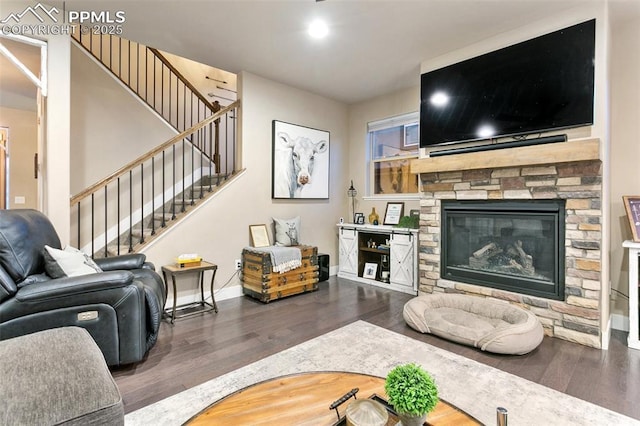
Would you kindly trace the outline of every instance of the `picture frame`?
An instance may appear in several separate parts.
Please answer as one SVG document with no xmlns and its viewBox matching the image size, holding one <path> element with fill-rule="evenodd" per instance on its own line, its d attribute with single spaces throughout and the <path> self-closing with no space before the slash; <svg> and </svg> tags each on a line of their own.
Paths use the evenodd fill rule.
<svg viewBox="0 0 640 426">
<path fill-rule="evenodd" d="M 329 199 L 330 132 L 280 121 L 273 119 L 272 126 L 272 199 Z"/>
<path fill-rule="evenodd" d="M 419 123 L 414 123 L 412 124 L 408 124 L 404 125 L 404 132 L 403 147 L 414 147 L 419 145 Z"/>
<path fill-rule="evenodd" d="M 250 235 L 251 246 L 256 248 L 263 247 L 267 247 L 271 245 L 266 224 L 256 224 L 252 225 L 249 225 L 249 229 Z"/>
<path fill-rule="evenodd" d="M 365 222 L 365 217 L 363 213 L 355 213 L 354 218 L 354 223 L 357 224 L 364 224 Z"/>
<path fill-rule="evenodd" d="M 623 202 L 631 230 L 634 243 L 635 242 L 640 242 L 640 195 L 633 196 L 629 195 L 625 195 L 623 198 Z"/>
<path fill-rule="evenodd" d="M 397 225 L 400 221 L 403 215 L 404 207 L 404 202 L 388 202 L 386 208 L 383 225 Z"/>
<path fill-rule="evenodd" d="M 376 277 L 378 265 L 377 263 L 366 262 L 363 270 L 363 274 L 362 277 L 365 278 L 372 279 L 376 279 Z"/>
</svg>

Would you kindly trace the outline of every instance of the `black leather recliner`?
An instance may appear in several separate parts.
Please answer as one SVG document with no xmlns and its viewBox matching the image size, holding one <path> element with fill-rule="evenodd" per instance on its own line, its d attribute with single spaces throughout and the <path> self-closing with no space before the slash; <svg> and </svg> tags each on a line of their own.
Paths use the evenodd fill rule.
<svg viewBox="0 0 640 426">
<path fill-rule="evenodd" d="M 86 329 L 98 344 L 108 364 L 112 366 L 133 363 L 141 360 L 156 341 L 166 296 L 163 281 L 143 254 L 133 254 L 94 260 L 104 272 L 80 276 L 53 279 L 45 274 L 44 245 L 60 249 L 60 241 L 49 219 L 37 210 L 0 210 L 0 341 L 42 330 L 65 326 L 78 326 Z"/>
</svg>

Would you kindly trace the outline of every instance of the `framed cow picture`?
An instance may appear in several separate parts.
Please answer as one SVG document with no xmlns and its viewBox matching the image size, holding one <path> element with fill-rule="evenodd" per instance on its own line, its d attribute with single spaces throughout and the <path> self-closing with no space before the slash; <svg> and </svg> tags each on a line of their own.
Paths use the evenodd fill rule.
<svg viewBox="0 0 640 426">
<path fill-rule="evenodd" d="M 275 120 L 273 122 L 272 191 L 272 199 L 329 199 L 329 150 L 330 136 L 329 132 Z"/>
</svg>

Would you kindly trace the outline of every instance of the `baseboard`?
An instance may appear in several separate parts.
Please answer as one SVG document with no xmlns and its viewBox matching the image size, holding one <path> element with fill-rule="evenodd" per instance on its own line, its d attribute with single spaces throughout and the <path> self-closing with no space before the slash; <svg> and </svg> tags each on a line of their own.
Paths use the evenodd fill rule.
<svg viewBox="0 0 640 426">
<path fill-rule="evenodd" d="M 627 332 L 629 331 L 629 318 L 626 316 L 619 314 L 612 314 L 611 317 L 611 328 L 617 330 L 619 330 Z"/>
<path fill-rule="evenodd" d="M 216 301 L 219 301 L 236 298 L 243 296 L 242 287 L 241 285 L 235 285 L 230 287 L 225 287 L 214 291 Z M 196 288 L 192 294 L 185 294 L 177 297 L 177 305 L 182 305 L 196 302 L 200 300 L 200 296 L 199 292 Z M 337 275 L 339 269 L 338 265 L 330 266 L 330 276 L 334 276 Z M 169 301 L 165 307 L 166 308 L 172 306 L 171 295 L 169 295 Z M 209 293 L 205 290 L 205 297 L 209 299 Z"/>
</svg>

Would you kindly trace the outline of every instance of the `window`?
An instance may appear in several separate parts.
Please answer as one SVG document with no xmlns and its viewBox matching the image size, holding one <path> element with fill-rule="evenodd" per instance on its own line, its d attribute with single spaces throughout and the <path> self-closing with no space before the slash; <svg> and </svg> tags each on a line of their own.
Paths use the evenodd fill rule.
<svg viewBox="0 0 640 426">
<path fill-rule="evenodd" d="M 374 122 L 368 123 L 368 141 L 369 145 L 367 162 L 369 166 L 368 175 L 368 195 L 385 195 L 418 194 L 418 175 L 409 173 L 409 164 L 412 159 L 418 158 L 419 152 L 419 116 L 416 112 Z"/>
</svg>

